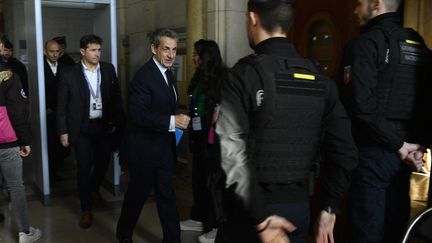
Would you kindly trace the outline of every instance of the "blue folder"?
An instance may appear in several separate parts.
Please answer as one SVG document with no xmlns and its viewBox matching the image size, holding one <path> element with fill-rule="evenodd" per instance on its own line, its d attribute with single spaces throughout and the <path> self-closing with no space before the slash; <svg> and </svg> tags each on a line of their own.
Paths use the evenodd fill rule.
<svg viewBox="0 0 432 243">
<path fill-rule="evenodd" d="M 175 131 L 176 141 L 176 145 L 178 145 L 183 135 L 183 130 L 176 128 Z"/>
</svg>

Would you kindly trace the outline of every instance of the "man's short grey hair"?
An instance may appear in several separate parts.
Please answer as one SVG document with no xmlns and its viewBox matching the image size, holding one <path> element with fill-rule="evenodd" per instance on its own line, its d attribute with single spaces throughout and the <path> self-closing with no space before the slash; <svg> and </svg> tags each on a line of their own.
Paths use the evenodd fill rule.
<svg viewBox="0 0 432 243">
<path fill-rule="evenodd" d="M 150 43 L 156 47 L 158 47 L 160 43 L 160 39 L 163 37 L 167 37 L 178 40 L 178 34 L 174 31 L 170 29 L 166 28 L 162 29 L 157 30 L 150 35 Z"/>
<path fill-rule="evenodd" d="M 384 0 L 385 5 L 387 10 L 387 12 L 397 12 L 402 2 L 402 0 Z"/>
</svg>

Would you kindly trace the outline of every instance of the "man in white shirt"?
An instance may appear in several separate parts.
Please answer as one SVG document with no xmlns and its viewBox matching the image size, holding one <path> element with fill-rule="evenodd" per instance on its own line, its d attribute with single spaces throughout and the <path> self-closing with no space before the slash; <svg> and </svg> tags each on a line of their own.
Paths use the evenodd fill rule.
<svg viewBox="0 0 432 243">
<path fill-rule="evenodd" d="M 82 228 L 89 228 L 92 223 L 92 208 L 105 205 L 100 196 L 99 190 L 110 162 L 111 140 L 114 135 L 122 131 L 124 120 L 119 84 L 113 64 L 100 61 L 102 42 L 100 37 L 93 35 L 86 35 L 81 38 L 80 45 L 81 61 L 62 72 L 59 84 L 57 114 L 57 132 L 60 137 L 61 144 L 65 147 L 73 146 L 78 168 L 77 175 L 82 214 L 79 223 Z"/>
</svg>

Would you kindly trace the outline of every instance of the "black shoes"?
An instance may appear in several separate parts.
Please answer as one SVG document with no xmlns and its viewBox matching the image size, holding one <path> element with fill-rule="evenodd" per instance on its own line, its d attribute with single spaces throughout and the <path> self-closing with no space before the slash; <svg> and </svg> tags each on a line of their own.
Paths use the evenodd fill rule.
<svg viewBox="0 0 432 243">
<path fill-rule="evenodd" d="M 132 238 L 133 237 L 129 237 L 121 235 L 117 235 L 117 240 L 118 238 L 119 243 L 133 243 Z"/>
</svg>

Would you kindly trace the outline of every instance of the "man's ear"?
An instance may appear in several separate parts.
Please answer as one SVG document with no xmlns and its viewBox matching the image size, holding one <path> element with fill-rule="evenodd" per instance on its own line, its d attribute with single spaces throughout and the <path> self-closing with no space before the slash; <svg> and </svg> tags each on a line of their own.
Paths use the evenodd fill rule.
<svg viewBox="0 0 432 243">
<path fill-rule="evenodd" d="M 157 55 L 156 54 L 157 47 L 153 44 L 151 44 L 151 50 L 153 55 Z"/>
<path fill-rule="evenodd" d="M 250 11 L 247 13 L 247 17 L 249 21 L 252 26 L 256 26 L 258 23 L 258 16 L 256 12 Z"/>
<path fill-rule="evenodd" d="M 81 48 L 80 47 L 80 52 L 83 57 L 85 54 L 85 49 Z"/>
<path fill-rule="evenodd" d="M 384 8 L 385 6 L 384 0 L 370 0 L 370 4 L 371 4 L 373 10 L 382 10 L 383 6 Z"/>
</svg>

